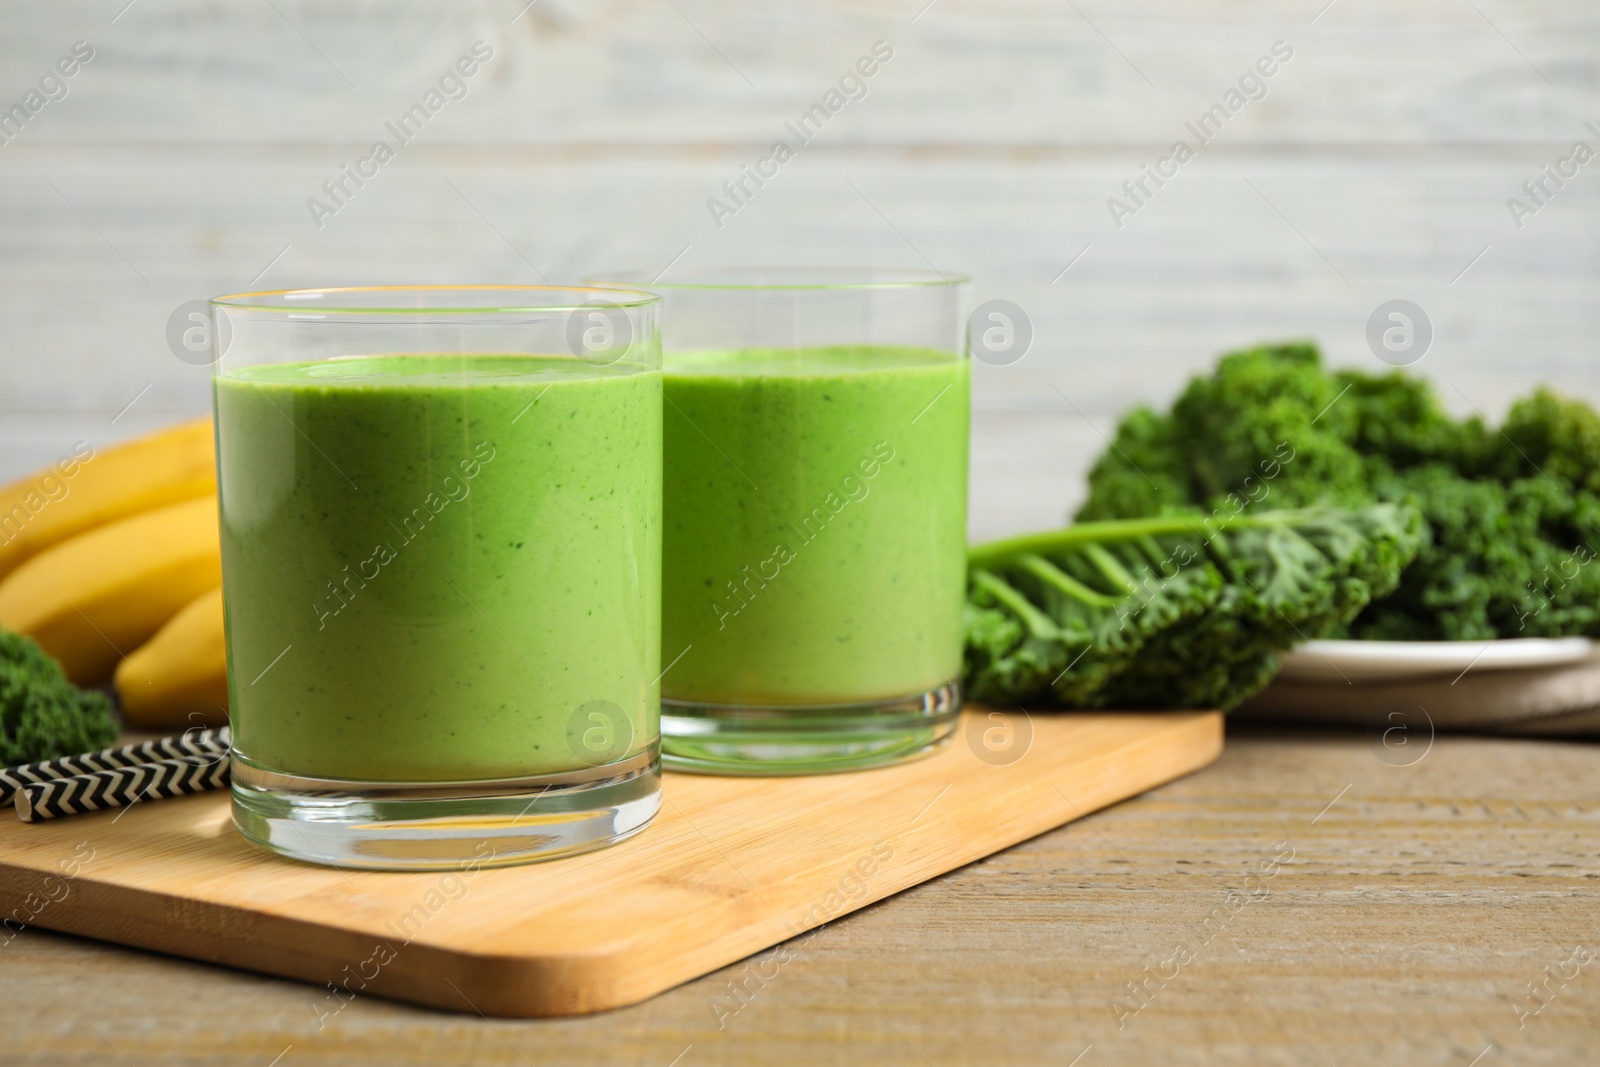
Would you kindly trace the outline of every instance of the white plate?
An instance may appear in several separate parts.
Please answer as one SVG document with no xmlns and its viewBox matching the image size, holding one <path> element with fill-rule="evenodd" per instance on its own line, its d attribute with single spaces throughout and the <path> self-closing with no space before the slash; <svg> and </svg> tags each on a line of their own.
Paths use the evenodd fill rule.
<svg viewBox="0 0 1600 1067">
<path fill-rule="evenodd" d="M 1284 654 L 1279 677 L 1287 681 L 1348 683 L 1393 681 L 1462 674 L 1467 670 L 1504 670 L 1549 667 L 1577 662 L 1589 656 L 1595 647 L 1588 637 L 1505 639 L 1482 641 L 1420 641 L 1312 640 Z"/>
</svg>

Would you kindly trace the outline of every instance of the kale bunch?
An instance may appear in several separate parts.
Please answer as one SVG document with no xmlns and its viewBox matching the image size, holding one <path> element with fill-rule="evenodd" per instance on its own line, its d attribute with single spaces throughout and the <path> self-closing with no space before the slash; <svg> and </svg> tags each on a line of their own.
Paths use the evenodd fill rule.
<svg viewBox="0 0 1600 1067">
<path fill-rule="evenodd" d="M 59 665 L 28 638 L 0 628 L 0 765 L 6 766 L 98 750 L 111 744 L 118 733 L 108 700 L 102 693 L 77 689 L 65 677 Z"/>
<path fill-rule="evenodd" d="M 1302 640 L 1325 635 L 1392 590 L 1423 540 L 1422 520 L 1410 506 L 1382 503 L 1355 510 L 1264 511 L 1221 518 L 1190 515 L 1079 524 L 1067 529 L 978 546 L 970 551 L 965 674 L 969 693 L 977 700 L 1052 703 L 1072 707 L 1232 707 L 1267 684 L 1277 669 L 1281 652 Z"/>
<path fill-rule="evenodd" d="M 1326 370 L 1314 345 L 1300 343 L 1257 348 L 1224 356 L 1212 374 L 1194 379 L 1166 415 L 1142 407 L 1125 416 L 1114 443 L 1094 466 L 1080 520 L 1158 515 L 1200 509 L 1215 516 L 1253 507 L 1359 506 L 1379 502 L 1406 503 L 1420 510 L 1425 531 L 1422 546 L 1393 594 L 1376 600 L 1341 632 L 1355 637 L 1417 640 L 1600 634 L 1600 568 L 1587 566 L 1600 546 L 1600 419 L 1588 406 L 1541 389 L 1516 403 L 1498 431 L 1480 418 L 1453 420 L 1427 382 L 1395 372 L 1383 375 Z"/>
</svg>

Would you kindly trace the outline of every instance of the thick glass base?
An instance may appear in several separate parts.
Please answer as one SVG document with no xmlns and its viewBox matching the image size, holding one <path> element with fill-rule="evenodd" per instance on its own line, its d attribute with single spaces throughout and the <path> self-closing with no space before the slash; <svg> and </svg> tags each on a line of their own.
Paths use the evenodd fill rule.
<svg viewBox="0 0 1600 1067">
<path fill-rule="evenodd" d="M 662 699 L 661 723 L 664 764 L 669 770 L 711 774 L 749 776 L 785 776 L 841 772 L 893 764 L 930 753 L 954 732 L 961 711 L 960 683 L 948 683 L 918 695 L 864 703 L 782 707 L 713 704 Z"/>
<path fill-rule="evenodd" d="M 317 864 L 377 870 L 470 870 L 540 861 L 594 850 L 622 841 L 646 827 L 660 808 L 661 762 L 658 747 L 617 763 L 546 776 L 460 783 L 378 783 L 299 777 L 255 767 L 237 753 L 232 756 L 233 819 L 237 828 L 250 841 L 279 854 Z"/>
</svg>

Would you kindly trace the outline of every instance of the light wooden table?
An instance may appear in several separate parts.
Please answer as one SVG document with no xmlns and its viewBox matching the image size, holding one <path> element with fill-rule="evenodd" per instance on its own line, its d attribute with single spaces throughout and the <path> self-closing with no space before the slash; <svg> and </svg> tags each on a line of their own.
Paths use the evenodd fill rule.
<svg viewBox="0 0 1600 1067">
<path fill-rule="evenodd" d="M 765 983 L 752 979 L 742 1007 L 729 989 L 747 973 L 736 965 L 629 1009 L 582 1019 L 528 1022 L 452 1016 L 369 999 L 356 999 L 318 1030 L 313 988 L 31 930 L 0 948 L 0 1002 L 6 1005 L 0 1061 L 9 1064 L 410 1064 L 616 1064 L 687 1067 L 720 1064 L 1330 1064 L 1461 1065 L 1592 1063 L 1600 1036 L 1600 961 L 1575 963 L 1574 951 L 1600 949 L 1600 751 L 1587 744 L 1444 737 L 1414 766 L 1392 767 L 1360 733 L 1273 732 L 1233 723 L 1224 757 L 1212 768 L 926 884 L 823 928 Z M 1174 951 L 1187 943 L 1194 957 L 1180 965 Z M 1127 983 L 1145 984 L 1142 1005 Z"/>
</svg>

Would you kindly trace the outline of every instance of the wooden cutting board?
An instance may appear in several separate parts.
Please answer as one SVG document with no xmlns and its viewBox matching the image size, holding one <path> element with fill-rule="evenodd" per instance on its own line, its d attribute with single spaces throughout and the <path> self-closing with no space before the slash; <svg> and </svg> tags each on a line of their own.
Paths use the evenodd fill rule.
<svg viewBox="0 0 1600 1067">
<path fill-rule="evenodd" d="M 343 871 L 286 860 L 251 847 L 232 829 L 226 794 L 201 795 L 30 825 L 0 817 L 0 903 L 11 926 L 30 924 L 318 984 L 319 1013 L 334 1014 L 355 995 L 380 995 L 451 1010 L 506 1016 L 546 1016 L 593 1012 L 636 1002 L 772 946 L 815 926 L 1208 764 L 1222 750 L 1222 715 L 1214 712 L 1083 714 L 1012 712 L 1008 723 L 971 710 L 953 740 L 933 756 L 895 767 L 829 776 L 769 779 L 666 775 L 662 812 L 646 831 L 619 846 L 574 858 L 518 867 L 439 874 Z M 786 962 L 781 951 L 753 965 L 771 971 Z"/>
</svg>

